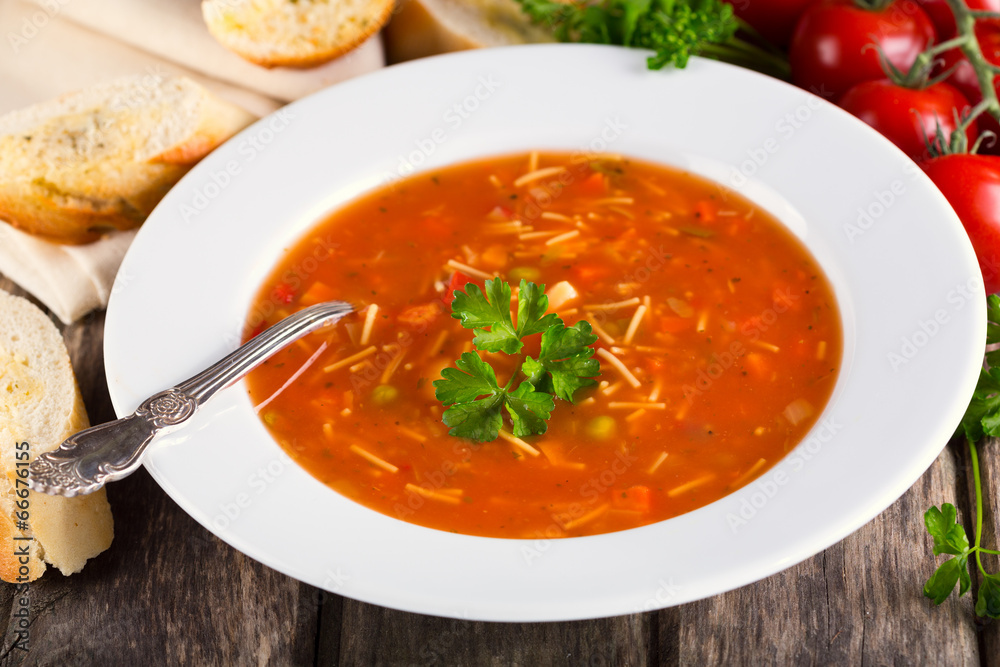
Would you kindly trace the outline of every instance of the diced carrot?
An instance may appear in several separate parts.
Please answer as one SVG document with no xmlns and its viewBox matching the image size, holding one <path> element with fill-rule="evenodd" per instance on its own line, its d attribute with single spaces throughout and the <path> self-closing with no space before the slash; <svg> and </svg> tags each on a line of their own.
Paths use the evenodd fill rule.
<svg viewBox="0 0 1000 667">
<path fill-rule="evenodd" d="M 300 300 L 301 304 L 306 306 L 337 299 L 337 292 L 331 287 L 323 282 L 316 281 L 304 292 Z"/>
<path fill-rule="evenodd" d="M 716 218 L 716 209 L 710 202 L 703 200 L 695 204 L 695 210 L 696 216 L 703 222 L 713 222 Z"/>
<path fill-rule="evenodd" d="M 439 240 L 452 235 L 452 228 L 450 224 L 438 217 L 424 217 L 419 224 L 421 236 L 426 240 L 434 239 Z"/>
<path fill-rule="evenodd" d="M 618 492 L 616 490 L 613 500 L 613 506 L 618 509 L 641 512 L 648 512 L 651 507 L 651 492 L 648 486 L 641 485 L 637 485 L 631 487 L 624 491 Z"/>
<path fill-rule="evenodd" d="M 418 305 L 407 308 L 399 315 L 398 320 L 400 323 L 408 326 L 417 326 L 429 324 L 440 315 L 441 309 L 437 303 L 431 303 Z"/>
<path fill-rule="evenodd" d="M 593 174 L 580 183 L 580 189 L 583 194 L 598 195 L 606 193 L 608 189 L 607 180 L 603 174 L 595 171 Z"/>
<path fill-rule="evenodd" d="M 652 372 L 658 372 L 666 367 L 666 361 L 658 356 L 645 356 L 645 366 Z"/>
<path fill-rule="evenodd" d="M 768 362 L 762 354 L 755 352 L 749 352 L 743 357 L 745 367 L 757 377 L 767 377 L 770 371 Z"/>
<path fill-rule="evenodd" d="M 489 246 L 485 251 L 481 253 L 479 259 L 482 264 L 491 269 L 500 269 L 506 266 L 509 260 L 509 252 L 506 246 L 495 244 Z"/>
<path fill-rule="evenodd" d="M 611 272 L 610 267 L 606 265 L 590 264 L 585 264 L 574 267 L 574 272 L 581 283 L 588 284 L 595 280 L 609 276 Z"/>
<path fill-rule="evenodd" d="M 678 333 L 692 327 L 694 322 L 689 318 L 684 318 L 675 316 L 659 317 L 659 329 L 664 332 L 669 333 Z"/>
</svg>

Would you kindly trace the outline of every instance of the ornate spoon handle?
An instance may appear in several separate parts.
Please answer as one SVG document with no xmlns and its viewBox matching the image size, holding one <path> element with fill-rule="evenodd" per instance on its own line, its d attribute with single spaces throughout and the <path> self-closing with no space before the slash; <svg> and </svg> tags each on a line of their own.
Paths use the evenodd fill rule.
<svg viewBox="0 0 1000 667">
<path fill-rule="evenodd" d="M 180 428 L 199 408 L 220 390 L 232 384 L 275 353 L 294 341 L 326 324 L 337 321 L 353 310 L 351 305 L 340 300 L 310 306 L 280 321 L 210 367 L 178 385 L 149 397 L 129 416 L 84 430 L 69 437 L 58 449 L 39 455 L 30 463 L 28 483 L 32 489 L 55 495 L 72 496 L 94 492 L 108 482 L 120 479 L 132 473 L 140 466 L 143 452 L 154 437 Z"/>
</svg>

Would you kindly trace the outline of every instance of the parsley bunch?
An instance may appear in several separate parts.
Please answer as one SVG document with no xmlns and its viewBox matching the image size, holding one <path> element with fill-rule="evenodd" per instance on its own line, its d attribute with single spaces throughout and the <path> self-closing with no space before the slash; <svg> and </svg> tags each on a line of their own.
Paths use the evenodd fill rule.
<svg viewBox="0 0 1000 667">
<path fill-rule="evenodd" d="M 582 320 L 569 328 L 554 314 L 547 314 L 548 300 L 543 287 L 521 279 L 517 301 L 517 319 L 515 324 L 510 309 L 512 290 L 510 285 L 498 279 L 485 281 L 485 292 L 472 282 L 466 285 L 463 291 L 455 290 L 451 316 L 461 321 L 462 326 L 475 331 L 474 346 L 481 351 L 514 355 L 522 351 L 525 337 L 541 334 L 541 348 L 537 359 L 527 356 L 503 388 L 499 385 L 494 369 L 474 352 L 463 353 L 454 366 L 442 370 L 442 379 L 434 381 L 436 398 L 448 407 L 441 417 L 451 435 L 482 441 L 492 441 L 498 437 L 507 411 L 516 437 L 545 433 L 556 397 L 572 402 L 574 391 L 595 383 L 594 377 L 599 374 L 599 365 L 590 346 L 597 340 L 588 322 Z M 525 376 L 512 392 L 511 388 L 519 375 Z"/>
<path fill-rule="evenodd" d="M 691 55 L 704 56 L 747 67 L 784 79 L 789 79 L 789 66 L 782 53 L 773 47 L 763 48 L 739 38 L 736 32 L 742 32 L 764 41 L 750 26 L 735 16 L 731 5 L 719 0 L 573 0 L 567 3 L 556 0 L 516 0 L 534 23 L 549 27 L 558 41 L 609 44 L 650 49 L 656 53 L 648 59 L 649 69 L 660 69 L 671 64 L 679 68 L 685 67 Z"/>
<path fill-rule="evenodd" d="M 983 520 L 983 495 L 976 443 L 984 436 L 1000 437 L 1000 348 L 985 353 L 986 368 L 982 369 L 978 383 L 960 427 L 966 437 L 970 451 L 975 491 L 976 513 L 975 544 L 971 547 L 964 527 L 956 522 L 957 512 L 953 505 L 945 503 L 940 510 L 935 505 L 924 514 L 925 525 L 934 542 L 933 554 L 948 554 L 952 556 L 940 565 L 924 586 L 924 594 L 938 604 L 945 600 L 959 583 L 959 597 L 971 589 L 969 558 L 974 555 L 977 567 L 982 577 L 975 606 L 976 615 L 1000 619 L 1000 573 L 989 574 L 982 565 L 981 553 L 1000 554 L 1000 552 L 981 547 Z M 1000 342 L 1000 297 L 991 294 L 987 301 L 987 346 L 994 346 Z"/>
</svg>

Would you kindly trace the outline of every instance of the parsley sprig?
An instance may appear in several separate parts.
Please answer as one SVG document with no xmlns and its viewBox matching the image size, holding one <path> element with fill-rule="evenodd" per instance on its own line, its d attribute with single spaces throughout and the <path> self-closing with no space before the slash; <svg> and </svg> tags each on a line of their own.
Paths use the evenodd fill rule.
<svg viewBox="0 0 1000 667">
<path fill-rule="evenodd" d="M 982 547 L 983 509 L 983 494 L 976 442 L 985 436 L 1000 437 L 1000 350 L 994 349 L 985 354 L 986 366 L 981 370 L 979 380 L 960 427 L 966 437 L 969 446 L 973 475 L 976 509 L 975 543 L 971 547 L 964 527 L 957 522 L 957 509 L 947 502 L 939 509 L 934 505 L 924 515 L 925 525 L 934 542 L 933 555 L 947 554 L 951 556 L 940 565 L 924 586 L 924 594 L 939 605 L 954 591 L 955 585 L 959 584 L 959 597 L 971 589 L 971 578 L 969 560 L 973 555 L 981 577 L 975 608 L 976 615 L 1000 619 L 1000 573 L 987 573 L 980 558 L 983 553 L 996 554 L 1000 552 Z M 1000 297 L 991 294 L 987 301 L 987 346 L 994 346 L 1000 342 Z"/>
<path fill-rule="evenodd" d="M 610 44 L 654 50 L 654 54 L 648 60 L 649 69 L 660 69 L 668 65 L 684 68 L 692 55 L 704 56 L 747 67 L 784 79 L 789 79 L 789 66 L 782 53 L 774 47 L 764 48 L 737 36 L 738 31 L 747 34 L 766 44 L 750 26 L 735 16 L 731 5 L 721 0 L 572 0 L 568 2 L 556 0 L 517 0 L 533 23 L 549 27 L 558 41 Z"/>
<path fill-rule="evenodd" d="M 505 386 L 500 387 L 494 369 L 475 352 L 466 352 L 434 382 L 436 399 L 449 408 L 441 416 L 451 435 L 482 441 L 496 440 L 503 425 L 505 411 L 511 422 L 516 437 L 545 433 L 557 397 L 571 402 L 576 390 L 594 384 L 600 369 L 591 346 L 597 339 L 586 320 L 569 327 L 555 314 L 547 313 L 549 299 L 544 293 L 545 286 L 521 280 L 517 298 L 516 323 L 511 314 L 512 287 L 499 279 L 485 280 L 485 291 L 470 282 L 462 291 L 455 290 L 451 316 L 460 320 L 463 327 L 475 330 L 474 346 L 482 351 L 512 355 L 520 353 L 528 336 L 542 334 L 538 360 L 526 355 Z M 524 376 L 515 389 L 511 389 L 519 376 Z"/>
</svg>

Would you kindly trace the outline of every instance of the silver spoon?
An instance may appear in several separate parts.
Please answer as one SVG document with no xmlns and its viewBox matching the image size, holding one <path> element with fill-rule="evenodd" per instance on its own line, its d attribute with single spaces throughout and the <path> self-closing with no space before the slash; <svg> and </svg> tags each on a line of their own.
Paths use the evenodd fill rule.
<svg viewBox="0 0 1000 667">
<path fill-rule="evenodd" d="M 132 415 L 83 430 L 67 438 L 58 449 L 40 455 L 29 464 L 28 484 L 33 490 L 70 497 L 94 492 L 108 483 L 125 477 L 140 467 L 143 452 L 154 437 L 180 428 L 206 402 L 222 389 L 232 384 L 282 348 L 326 324 L 335 322 L 354 309 L 344 301 L 332 301 L 308 307 L 280 321 L 205 370 L 178 385 L 154 395 L 144 401 Z"/>
</svg>

